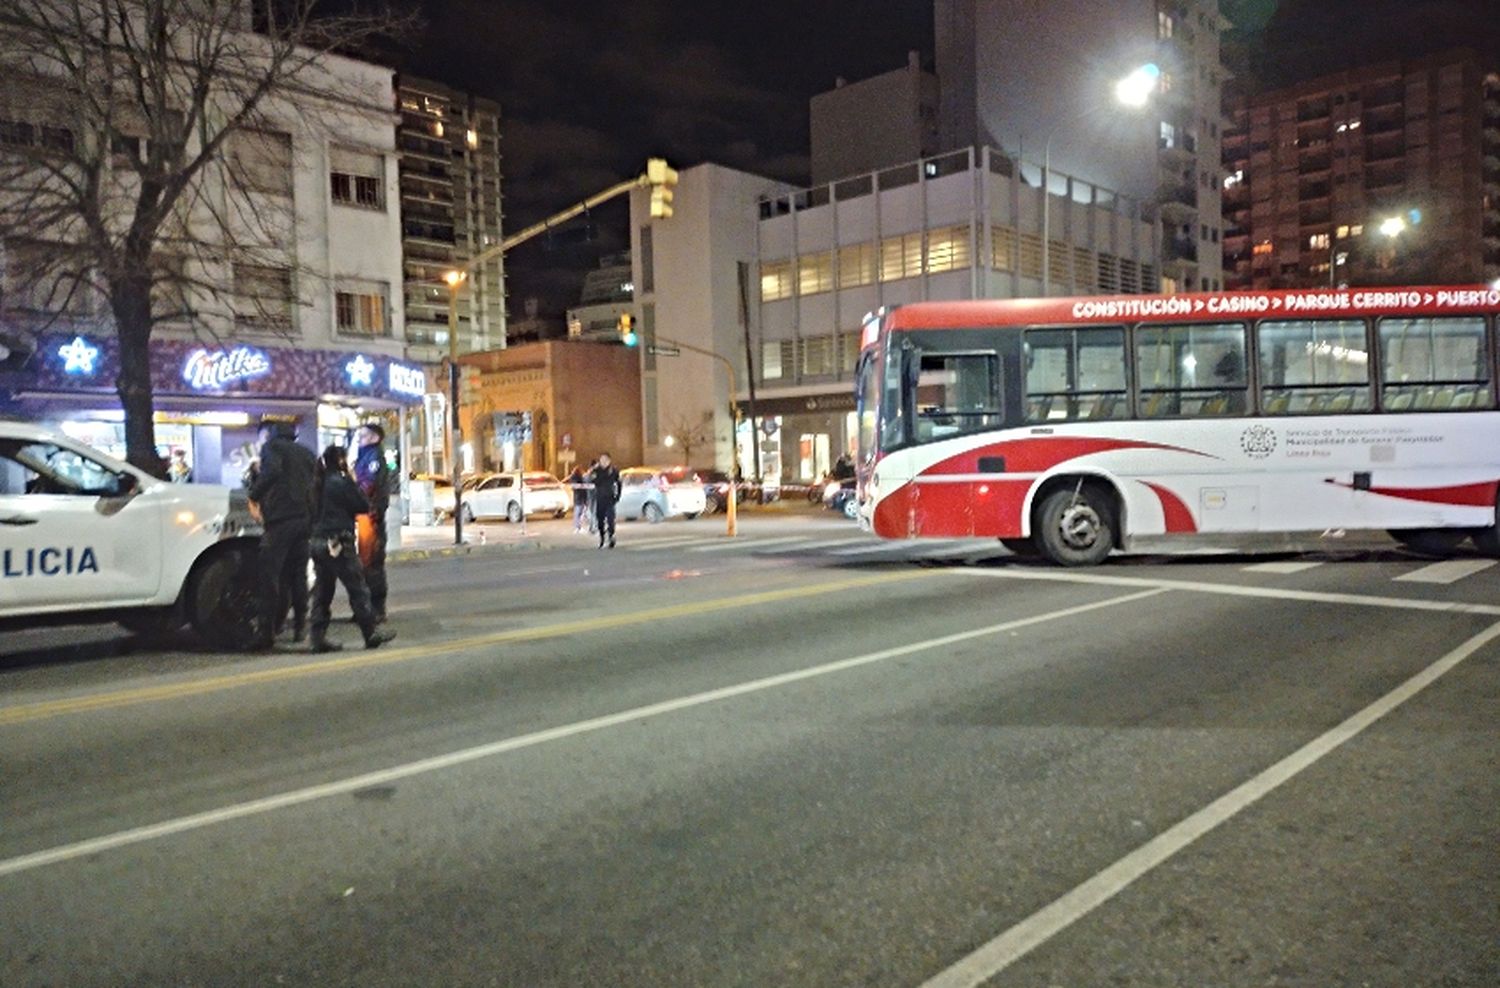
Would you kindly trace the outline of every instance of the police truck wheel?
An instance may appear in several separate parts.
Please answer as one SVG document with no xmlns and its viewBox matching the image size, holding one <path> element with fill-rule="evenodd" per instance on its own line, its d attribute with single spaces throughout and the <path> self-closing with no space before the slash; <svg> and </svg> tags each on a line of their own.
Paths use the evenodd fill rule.
<svg viewBox="0 0 1500 988">
<path fill-rule="evenodd" d="M 195 632 L 214 649 L 228 651 L 245 648 L 257 638 L 258 597 L 256 583 L 256 548 L 245 546 L 232 548 L 218 553 L 196 571 L 188 590 L 190 620 Z"/>
<path fill-rule="evenodd" d="M 657 505 L 653 503 L 648 503 L 643 506 L 642 515 L 647 522 L 653 524 L 661 522 L 665 517 L 662 509 Z"/>
<path fill-rule="evenodd" d="M 522 522 L 523 512 L 518 502 L 512 502 L 507 506 L 506 515 L 508 521 L 513 524 Z"/>
<path fill-rule="evenodd" d="M 1051 561 L 1064 566 L 1080 566 L 1097 565 L 1105 559 L 1113 547 L 1115 533 L 1112 509 L 1103 495 L 1088 487 L 1076 491 L 1070 487 L 1055 490 L 1045 498 L 1038 513 L 1036 529 L 1039 533 L 1041 551 Z"/>
</svg>

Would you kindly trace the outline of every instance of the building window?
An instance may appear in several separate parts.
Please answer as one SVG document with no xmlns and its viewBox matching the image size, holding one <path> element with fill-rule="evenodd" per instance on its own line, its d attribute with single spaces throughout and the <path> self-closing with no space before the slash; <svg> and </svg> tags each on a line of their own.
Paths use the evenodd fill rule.
<svg viewBox="0 0 1500 988">
<path fill-rule="evenodd" d="M 642 276 L 642 292 L 647 293 L 654 292 L 654 264 L 653 233 L 651 225 L 645 225 L 640 228 L 640 256 Z"/>
<path fill-rule="evenodd" d="M 78 259 L 63 245 L 34 241 L 24 242 L 10 241 L 0 246 L 0 260 L 4 263 L 3 277 L 0 281 L 0 299 L 8 309 L 53 314 L 85 315 L 90 312 L 92 294 L 89 289 L 86 274 L 78 268 Z"/>
<path fill-rule="evenodd" d="M 1163 120 L 1160 125 L 1159 146 L 1163 149 L 1169 149 L 1175 147 L 1176 143 L 1176 129 L 1174 125 Z"/>
<path fill-rule="evenodd" d="M 874 243 L 864 243 L 838 249 L 838 288 L 849 288 L 874 284 L 876 275 L 876 252 Z"/>
<path fill-rule="evenodd" d="M 1310 249 L 1315 249 L 1326 250 L 1330 245 L 1330 236 L 1326 233 L 1308 236 L 1308 245 Z"/>
<path fill-rule="evenodd" d="M 920 276 L 922 272 L 923 248 L 923 234 L 917 233 L 883 239 L 880 244 L 880 262 L 879 277 L 882 282 L 897 280 L 904 278 Z"/>
<path fill-rule="evenodd" d="M 1158 11 L 1158 30 L 1159 38 L 1164 39 L 1169 39 L 1173 37 L 1175 26 L 1173 17 L 1168 11 Z"/>
<path fill-rule="evenodd" d="M 820 252 L 801 256 L 798 260 L 798 295 L 810 295 L 831 291 L 834 287 L 833 264 L 833 256 L 831 252 Z"/>
<path fill-rule="evenodd" d="M 288 268 L 249 264 L 235 264 L 233 268 L 234 310 L 236 323 L 277 331 L 292 329 L 295 306 L 292 271 Z"/>
<path fill-rule="evenodd" d="M 774 380 L 782 378 L 784 374 L 784 367 L 782 359 L 782 349 L 780 341 L 764 341 L 761 347 L 761 376 L 763 380 Z"/>
<path fill-rule="evenodd" d="M 967 224 L 929 231 L 926 263 L 928 272 L 937 273 L 968 268 L 971 263 L 970 240 L 970 230 Z"/>
<path fill-rule="evenodd" d="M 792 297 L 794 281 L 791 261 L 786 260 L 763 262 L 761 266 L 761 298 L 763 302 L 775 301 Z"/>
<path fill-rule="evenodd" d="M 1040 279 L 1042 270 L 1042 239 L 1038 235 L 1024 232 L 1019 234 L 1019 272 L 1021 276 Z"/>
<path fill-rule="evenodd" d="M 998 271 L 1014 271 L 1016 260 L 1016 231 L 1012 227 L 996 226 L 991 229 L 992 253 L 992 267 Z"/>
<path fill-rule="evenodd" d="M 340 334 L 377 337 L 390 335 L 388 315 L 388 290 L 385 285 L 374 282 L 340 282 L 335 292 L 336 325 Z"/>
<path fill-rule="evenodd" d="M 835 337 L 827 335 L 804 338 L 802 342 L 802 376 L 807 377 L 829 376 L 835 373 Z"/>
<path fill-rule="evenodd" d="M 230 134 L 227 143 L 227 158 L 231 180 L 239 189 L 289 197 L 293 194 L 292 143 L 290 134 L 270 131 L 242 130 Z"/>
<path fill-rule="evenodd" d="M 335 203 L 379 210 L 384 210 L 383 179 L 384 175 L 383 158 L 377 154 L 334 148 L 330 152 L 330 181 L 332 198 Z"/>
</svg>

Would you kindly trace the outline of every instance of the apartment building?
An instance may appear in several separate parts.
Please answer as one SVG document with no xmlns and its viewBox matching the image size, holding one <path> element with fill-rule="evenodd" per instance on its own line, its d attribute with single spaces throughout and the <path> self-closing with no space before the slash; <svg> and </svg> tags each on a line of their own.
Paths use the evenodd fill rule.
<svg viewBox="0 0 1500 988">
<path fill-rule="evenodd" d="M 1229 287 L 1250 289 L 1393 283 L 1476 283 L 1500 275 L 1500 61 L 1463 48 L 1421 58 L 1383 62 L 1329 75 L 1236 102 L 1229 110 L 1234 127 L 1224 137 L 1226 223 L 1223 258 Z"/>
<path fill-rule="evenodd" d="M 1161 230 L 1160 289 L 1165 292 L 1222 288 L 1220 139 L 1222 134 L 1221 91 L 1228 74 L 1220 59 L 1220 36 L 1228 26 L 1214 0 L 1054 0 L 1036 5 L 1004 0 L 935 0 L 936 71 L 941 83 L 941 147 L 991 147 L 1028 160 L 1048 160 L 1060 175 L 1051 184 L 1053 208 L 1062 211 L 1066 195 L 1062 175 L 1072 175 L 1154 206 Z M 1159 70 L 1157 90 L 1146 107 L 1132 110 L 1113 101 L 1113 87 L 1120 78 L 1149 63 Z"/>
<path fill-rule="evenodd" d="M 391 303 L 403 277 L 397 197 L 393 75 L 387 68 L 327 55 L 295 94 L 276 93 L 261 106 L 256 128 L 234 131 L 181 210 L 181 237 L 163 238 L 160 264 L 171 277 L 153 300 L 167 308 L 152 337 L 148 359 L 156 413 L 155 436 L 159 451 L 182 451 L 196 481 L 237 485 L 254 452 L 256 425 L 263 415 L 297 420 L 300 439 L 311 447 L 347 440 L 358 423 L 379 416 L 404 457 L 408 410 L 427 390 L 423 370 L 405 360 L 401 308 Z M 26 277 L 30 252 L 46 253 L 50 239 L 6 244 L 0 325 L 35 342 L 23 365 L 0 377 L 0 411 L 51 424 L 115 456 L 125 453 L 123 418 L 116 387 L 123 355 L 107 299 L 88 289 L 62 299 L 45 283 Z M 79 124 L 43 80 L 11 80 L 0 106 L 0 159 L 33 151 L 43 139 L 71 148 Z M 132 160 L 143 139 L 124 135 L 114 142 L 108 165 L 109 209 L 128 210 Z"/>
<path fill-rule="evenodd" d="M 499 104 L 426 80 L 402 75 L 397 90 L 399 117 L 396 140 L 400 153 L 399 179 L 405 279 L 404 286 L 408 352 L 413 360 L 432 365 L 448 355 L 448 290 L 443 275 L 501 241 L 502 212 Z M 496 256 L 469 273 L 458 293 L 458 352 L 471 353 L 506 346 L 504 257 Z"/>
</svg>

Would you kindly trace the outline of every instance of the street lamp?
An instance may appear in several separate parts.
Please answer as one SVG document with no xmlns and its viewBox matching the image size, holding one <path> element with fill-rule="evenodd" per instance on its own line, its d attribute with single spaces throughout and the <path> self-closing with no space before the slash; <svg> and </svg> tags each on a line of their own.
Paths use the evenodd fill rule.
<svg viewBox="0 0 1500 988">
<path fill-rule="evenodd" d="M 1389 238 L 1393 239 L 1406 230 L 1407 226 L 1406 221 L 1402 218 L 1398 216 L 1392 216 L 1382 221 L 1378 228 L 1379 232 Z"/>
<path fill-rule="evenodd" d="M 1042 181 L 1043 240 L 1042 247 L 1042 297 L 1050 296 L 1050 146 L 1053 139 L 1064 124 L 1073 122 L 1085 115 L 1102 107 L 1091 104 L 1075 115 L 1056 124 L 1049 132 L 1044 143 L 1044 159 Z M 1151 96 L 1157 89 L 1161 73 L 1159 67 L 1153 63 L 1146 63 L 1115 83 L 1114 90 L 1115 103 L 1133 109 L 1140 109 L 1148 105 Z"/>
<path fill-rule="evenodd" d="M 454 497 L 454 545 L 462 545 L 462 512 L 460 452 L 462 441 L 462 433 L 459 403 L 460 392 L 457 339 L 457 298 L 459 287 L 466 279 L 466 272 L 459 270 L 450 270 L 442 276 L 448 287 L 448 332 L 451 426 L 449 463 Z"/>
</svg>

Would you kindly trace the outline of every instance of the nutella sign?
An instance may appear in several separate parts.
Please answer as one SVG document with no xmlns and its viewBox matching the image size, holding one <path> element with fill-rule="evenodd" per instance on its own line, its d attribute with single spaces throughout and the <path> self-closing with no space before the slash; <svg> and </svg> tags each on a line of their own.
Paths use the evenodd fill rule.
<svg viewBox="0 0 1500 988">
<path fill-rule="evenodd" d="M 240 346 L 229 350 L 215 350 L 199 349 L 190 354 L 183 366 L 182 376 L 187 385 L 196 390 L 217 390 L 235 382 L 270 374 L 272 367 L 270 359 L 263 351 L 247 346 Z"/>
</svg>

